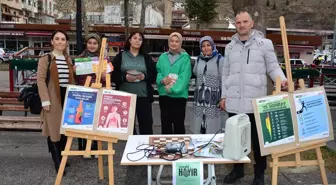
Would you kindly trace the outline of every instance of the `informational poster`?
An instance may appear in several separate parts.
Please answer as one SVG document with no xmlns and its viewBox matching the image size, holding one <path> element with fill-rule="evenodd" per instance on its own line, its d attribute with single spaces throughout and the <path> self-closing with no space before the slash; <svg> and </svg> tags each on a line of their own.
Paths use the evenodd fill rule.
<svg viewBox="0 0 336 185">
<path fill-rule="evenodd" d="M 313 92 L 308 92 L 304 93 L 294 94 L 294 98 L 296 113 L 296 117 L 298 125 L 299 140 L 300 142 L 305 141 L 315 140 L 317 139 L 328 138 L 330 133 L 329 126 L 329 122 L 327 110 L 327 107 L 325 103 L 325 93 L 322 91 L 317 91 Z"/>
<path fill-rule="evenodd" d="M 116 94 L 114 90 L 108 90 L 104 89 L 102 95 L 102 102 L 99 108 L 100 108 L 99 120 L 98 123 L 97 130 L 122 133 L 127 133 L 128 129 L 128 125 L 130 113 L 131 105 L 131 96 L 127 95 Z"/>
<path fill-rule="evenodd" d="M 262 136 L 262 140 L 265 148 L 267 147 L 271 147 L 285 144 L 290 143 L 295 141 L 292 118 L 289 100 L 288 95 L 279 95 L 275 96 L 257 99 L 256 101 L 257 103 L 258 113 L 260 117 Z"/>
<path fill-rule="evenodd" d="M 203 185 L 203 165 L 202 161 L 177 161 L 173 162 L 173 185 Z"/>
<path fill-rule="evenodd" d="M 99 90 L 80 86 L 68 86 L 64 104 L 62 120 L 62 128 L 69 128 L 87 130 L 92 130 L 93 128 L 95 114 L 96 108 L 96 104 Z"/>
<path fill-rule="evenodd" d="M 86 58 L 79 58 L 75 59 L 76 73 L 76 75 L 81 75 L 92 74 L 98 72 L 99 62 L 99 58 L 97 57 L 88 57 Z M 108 72 L 107 73 L 111 72 L 113 68 L 112 64 L 105 59 L 104 61 L 103 70 L 104 71 Z"/>
</svg>

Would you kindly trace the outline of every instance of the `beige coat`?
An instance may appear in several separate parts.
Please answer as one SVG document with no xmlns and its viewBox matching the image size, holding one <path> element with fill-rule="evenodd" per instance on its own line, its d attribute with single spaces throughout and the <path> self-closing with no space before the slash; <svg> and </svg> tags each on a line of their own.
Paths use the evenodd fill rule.
<svg viewBox="0 0 336 185">
<path fill-rule="evenodd" d="M 41 117 L 43 121 L 43 128 L 42 132 L 44 136 L 50 136 L 51 141 L 56 142 L 60 140 L 60 128 L 62 115 L 62 111 L 60 89 L 59 82 L 57 65 L 55 60 L 55 56 L 51 53 L 50 75 L 50 79 L 47 87 L 46 82 L 45 84 L 47 73 L 48 61 L 48 57 L 46 54 L 39 59 L 37 73 L 37 82 L 39 93 L 40 99 L 41 97 L 41 102 L 48 101 L 51 103 L 49 112 L 42 110 L 41 113 Z M 66 60 L 69 68 L 69 84 L 74 84 L 74 73 L 72 64 L 71 59 L 68 55 L 65 55 Z"/>
</svg>

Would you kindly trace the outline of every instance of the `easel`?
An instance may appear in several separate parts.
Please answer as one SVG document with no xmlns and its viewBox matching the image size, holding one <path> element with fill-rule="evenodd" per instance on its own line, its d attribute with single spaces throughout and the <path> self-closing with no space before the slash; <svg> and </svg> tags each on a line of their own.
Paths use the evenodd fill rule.
<svg viewBox="0 0 336 185">
<path fill-rule="evenodd" d="M 113 149 L 113 143 L 117 143 L 118 139 L 117 137 L 114 137 L 109 134 L 98 133 L 94 133 L 91 131 L 83 131 L 72 129 L 67 129 L 64 134 L 68 137 L 65 149 L 62 153 L 62 159 L 60 167 L 57 176 L 56 180 L 55 185 L 60 185 L 62 180 L 63 175 L 68 156 L 79 156 L 98 155 L 98 159 L 99 179 L 102 180 L 104 179 L 103 160 L 103 155 L 108 155 L 108 167 L 109 185 L 114 185 L 114 176 L 113 159 L 113 155 L 116 153 Z M 99 89 L 102 88 L 101 75 L 103 71 L 104 61 L 104 53 L 106 45 L 106 38 L 102 38 L 102 44 L 100 52 L 98 73 L 97 71 L 96 75 L 96 79 L 95 83 L 92 83 L 91 87 Z M 87 139 L 86 150 L 84 151 L 70 151 L 72 143 L 74 138 L 78 138 Z M 96 140 L 98 144 L 98 151 L 91 151 L 91 145 L 93 140 Z M 106 74 L 106 88 L 111 90 L 110 74 Z M 84 87 L 89 87 L 92 77 L 88 76 L 85 83 Z M 108 149 L 103 151 L 102 142 L 107 142 Z"/>
<path fill-rule="evenodd" d="M 327 144 L 325 143 L 318 142 L 307 146 L 299 145 L 298 142 L 296 146 L 297 148 L 291 151 L 282 152 L 276 153 L 272 153 L 273 162 L 269 163 L 272 168 L 272 185 L 277 185 L 278 169 L 280 167 L 293 167 L 310 166 L 314 166 L 319 165 L 322 177 L 323 185 L 327 185 L 328 183 L 325 168 L 325 163 L 322 156 L 321 149 L 319 149 Z M 289 94 L 294 93 L 294 87 L 292 77 L 291 68 L 289 60 L 289 53 L 287 36 L 286 32 L 285 19 L 281 15 L 280 19 L 280 23 L 282 38 L 286 68 L 286 71 L 288 83 L 288 91 Z M 300 153 L 309 150 L 313 150 L 311 149 L 316 149 L 317 160 L 301 160 Z M 287 93 L 287 92 L 281 92 L 281 81 L 280 77 L 277 77 L 276 82 L 276 90 L 272 93 L 277 94 Z M 295 161 L 279 161 L 279 158 L 286 156 L 291 155 L 295 153 Z M 303 79 L 299 79 L 299 86 L 302 90 L 305 86 Z M 298 137 L 296 134 L 296 141 L 298 141 Z"/>
</svg>

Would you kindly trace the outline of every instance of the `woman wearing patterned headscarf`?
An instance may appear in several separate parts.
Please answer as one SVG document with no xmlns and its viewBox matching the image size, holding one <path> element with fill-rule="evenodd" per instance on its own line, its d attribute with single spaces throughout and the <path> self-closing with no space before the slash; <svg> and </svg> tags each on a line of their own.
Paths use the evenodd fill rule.
<svg viewBox="0 0 336 185">
<path fill-rule="evenodd" d="M 185 134 L 185 127 L 184 123 L 185 119 L 186 104 L 188 97 L 189 84 L 191 75 L 191 68 L 190 57 L 186 51 L 182 49 L 182 37 L 180 33 L 175 32 L 170 35 L 168 40 L 169 46 L 169 51 L 164 53 L 160 56 L 156 66 L 158 73 L 157 77 L 157 81 L 159 96 L 159 100 L 161 115 L 162 134 Z"/>
<path fill-rule="evenodd" d="M 224 127 L 224 122 L 222 126 L 222 119 L 225 114 L 219 107 L 218 104 L 221 98 L 221 77 L 222 69 L 224 61 L 224 57 L 217 51 L 216 46 L 213 40 L 210 36 L 206 36 L 201 38 L 200 43 L 200 47 L 201 53 L 194 65 L 193 72 L 196 77 L 196 88 L 194 94 L 194 105 L 193 109 L 194 119 L 194 124 L 191 125 L 191 129 L 194 134 L 212 134 L 216 133 L 220 129 Z"/>
<path fill-rule="evenodd" d="M 101 41 L 101 39 L 99 35 L 95 33 L 89 33 L 85 38 L 86 44 L 86 48 L 78 57 L 78 58 L 95 57 L 99 57 L 100 53 Z M 89 76 L 93 77 L 92 78 L 91 82 L 95 82 L 96 76 L 95 74 L 90 74 L 86 75 L 77 75 L 76 78 L 77 84 L 83 86 L 85 83 L 86 78 Z M 84 139 L 78 138 L 78 149 L 81 150 L 85 150 L 86 144 L 86 139 Z M 97 150 L 97 142 L 95 141 L 93 142 L 92 143 L 92 150 Z"/>
</svg>

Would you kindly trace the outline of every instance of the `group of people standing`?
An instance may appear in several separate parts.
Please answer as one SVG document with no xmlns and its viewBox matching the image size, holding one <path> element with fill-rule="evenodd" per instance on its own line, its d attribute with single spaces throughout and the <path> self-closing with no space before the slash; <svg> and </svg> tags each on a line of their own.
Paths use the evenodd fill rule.
<svg viewBox="0 0 336 185">
<path fill-rule="evenodd" d="M 232 41 L 227 45 L 224 56 L 219 53 L 212 38 L 208 36 L 201 38 L 199 43 L 201 52 L 192 69 L 189 55 L 182 47 L 183 39 L 181 33 L 173 32 L 168 39 L 169 51 L 163 53 L 155 64 L 152 59 L 144 50 L 144 35 L 140 32 L 134 32 L 126 39 L 124 50 L 115 57 L 112 62 L 114 69 L 112 73 L 112 80 L 116 85 L 116 90 L 137 94 L 136 115 L 139 126 L 139 134 L 153 135 L 153 124 L 152 107 L 154 90 L 152 84 L 156 82 L 158 88 L 161 117 L 161 134 L 185 134 L 186 130 L 184 125 L 190 80 L 192 73 L 196 76 L 196 87 L 194 97 L 193 115 L 194 121 L 191 125 L 191 131 L 195 134 L 213 134 L 224 127 L 226 115 L 233 116 L 240 113 L 246 113 L 250 117 L 255 164 L 255 176 L 253 184 L 257 185 L 264 184 L 264 172 L 266 168 L 266 157 L 261 157 L 256 126 L 251 103 L 252 99 L 265 96 L 267 87 L 267 74 L 274 80 L 279 75 L 283 81 L 282 85 L 286 86 L 286 79 L 278 64 L 271 41 L 265 38 L 261 32 L 252 29 L 253 21 L 251 17 L 245 10 L 236 14 L 236 23 L 237 33 L 232 37 Z M 66 138 L 60 134 L 60 129 L 62 110 L 67 84 L 74 84 L 83 85 L 87 76 L 75 76 L 76 68 L 66 51 L 69 39 L 66 33 L 62 31 L 56 31 L 52 34 L 51 42 L 53 48 L 50 62 L 47 56 L 42 56 L 39 61 L 37 78 L 39 91 L 43 108 L 41 114 L 43 118 L 43 134 L 48 137 L 48 144 L 55 166 L 57 172 L 61 161 L 60 151 L 64 149 Z M 86 38 L 86 50 L 78 57 L 94 57 L 99 56 L 101 41 L 100 35 L 90 33 Z M 244 166 L 237 164 L 231 173 L 226 176 L 225 183 L 233 183 L 244 176 Z M 79 140 L 79 149 L 84 150 L 86 145 L 85 140 Z M 97 144 L 93 143 L 92 148 L 96 150 Z M 51 80 L 47 80 L 48 73 Z M 138 133 L 134 129 L 134 134 Z"/>
</svg>

